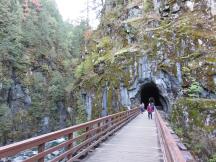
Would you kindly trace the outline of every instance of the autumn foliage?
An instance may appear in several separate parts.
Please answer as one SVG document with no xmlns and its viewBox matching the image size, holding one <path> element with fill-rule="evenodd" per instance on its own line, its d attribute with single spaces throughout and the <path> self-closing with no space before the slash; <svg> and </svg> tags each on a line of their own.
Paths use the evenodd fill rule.
<svg viewBox="0 0 216 162">
<path fill-rule="evenodd" d="M 41 7 L 42 7 L 39 1 L 40 0 L 24 0 L 23 3 L 23 8 L 24 18 L 25 18 L 29 15 L 30 9 L 29 5 L 30 7 L 31 3 L 35 8 L 37 12 L 40 12 L 41 11 Z"/>
</svg>

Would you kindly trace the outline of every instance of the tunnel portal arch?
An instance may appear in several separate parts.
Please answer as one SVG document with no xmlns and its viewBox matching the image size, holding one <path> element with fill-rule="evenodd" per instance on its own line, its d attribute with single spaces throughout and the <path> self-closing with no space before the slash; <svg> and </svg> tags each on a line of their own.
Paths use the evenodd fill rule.
<svg viewBox="0 0 216 162">
<path fill-rule="evenodd" d="M 159 109 L 164 111 L 167 112 L 169 108 L 168 99 L 165 98 L 158 87 L 155 83 L 151 81 L 151 82 L 146 83 L 141 86 L 140 91 L 140 103 L 144 103 L 145 104 L 145 108 L 147 108 L 147 106 L 150 100 L 152 100 L 155 104 L 155 106 Z"/>
</svg>

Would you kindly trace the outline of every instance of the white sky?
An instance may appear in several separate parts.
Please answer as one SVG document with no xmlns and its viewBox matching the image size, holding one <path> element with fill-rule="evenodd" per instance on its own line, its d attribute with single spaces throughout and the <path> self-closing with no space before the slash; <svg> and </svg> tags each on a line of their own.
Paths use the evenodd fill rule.
<svg viewBox="0 0 216 162">
<path fill-rule="evenodd" d="M 86 20 L 87 14 L 87 10 L 86 12 L 87 6 L 87 0 L 55 0 L 57 4 L 59 10 L 64 20 L 73 20 L 71 21 L 77 20 L 81 18 L 85 18 Z M 96 14 L 94 12 L 90 12 L 89 14 L 90 20 L 90 25 L 94 27 L 95 28 L 98 24 L 99 23 L 97 19 L 96 21 Z"/>
</svg>

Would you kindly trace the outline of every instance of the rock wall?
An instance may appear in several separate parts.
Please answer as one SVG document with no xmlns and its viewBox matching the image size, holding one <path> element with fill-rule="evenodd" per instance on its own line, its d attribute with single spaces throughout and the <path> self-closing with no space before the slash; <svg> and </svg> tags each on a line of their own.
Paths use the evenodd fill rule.
<svg viewBox="0 0 216 162">
<path fill-rule="evenodd" d="M 33 135 L 47 133 L 51 131 L 56 129 L 65 128 L 68 118 L 68 112 L 66 109 L 63 101 L 59 101 L 48 106 L 45 104 L 50 102 L 45 100 L 46 94 L 39 95 L 42 92 L 37 91 L 32 87 L 28 87 L 23 84 L 21 80 L 20 81 L 14 72 L 11 78 L 11 82 L 8 86 L 8 88 L 2 87 L 0 90 L 1 101 L 0 105 L 1 115 L 1 126 L 2 128 L 0 132 L 0 141 L 3 145 L 14 141 L 23 139 L 31 137 Z M 43 78 L 39 84 L 43 82 L 44 85 L 47 85 L 47 79 L 42 73 L 38 72 L 32 72 L 32 76 L 35 80 L 39 75 Z M 2 117 L 7 115 L 7 120 Z M 37 102 L 39 98 L 41 103 Z M 52 109 L 49 109 L 51 105 Z"/>
<path fill-rule="evenodd" d="M 182 139 L 184 143 L 191 151 L 194 155 L 196 157 L 197 161 L 201 161 L 204 162 L 209 160 L 209 158 L 215 154 L 216 150 L 216 108 L 215 110 L 216 104 L 216 100 L 202 99 L 180 98 L 180 99 L 176 101 L 175 105 L 173 106 L 173 110 L 171 118 L 171 124 L 172 124 L 175 131 Z"/>
</svg>

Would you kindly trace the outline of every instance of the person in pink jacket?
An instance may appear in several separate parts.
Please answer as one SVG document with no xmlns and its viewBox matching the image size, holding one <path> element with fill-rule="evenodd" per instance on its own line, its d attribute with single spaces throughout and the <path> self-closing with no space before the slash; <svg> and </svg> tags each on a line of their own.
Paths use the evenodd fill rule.
<svg viewBox="0 0 216 162">
<path fill-rule="evenodd" d="M 150 119 L 152 119 L 152 113 L 154 110 L 154 105 L 150 103 L 149 103 L 147 107 L 148 117 Z"/>
</svg>

